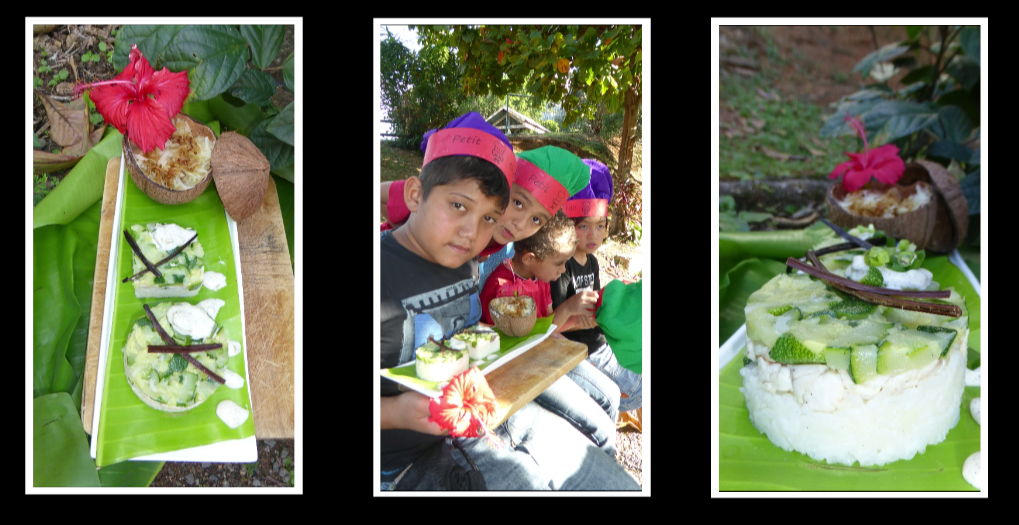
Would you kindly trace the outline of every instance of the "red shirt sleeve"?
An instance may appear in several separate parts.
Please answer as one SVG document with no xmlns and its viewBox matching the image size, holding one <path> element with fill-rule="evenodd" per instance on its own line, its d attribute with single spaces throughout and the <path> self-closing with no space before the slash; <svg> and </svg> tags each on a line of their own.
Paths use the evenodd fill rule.
<svg viewBox="0 0 1019 525">
<path fill-rule="evenodd" d="M 387 216 L 389 223 L 397 225 L 404 223 L 409 218 L 410 212 L 403 197 L 406 180 L 400 180 L 392 183 L 389 187 L 389 195 L 387 203 Z"/>
<path fill-rule="evenodd" d="M 550 284 L 539 281 L 528 281 L 521 283 L 518 276 L 515 284 L 513 272 L 506 266 L 505 261 L 494 270 L 487 280 L 479 296 L 482 310 L 482 320 L 485 324 L 494 325 L 488 310 L 488 304 L 492 299 L 501 296 L 500 292 L 504 287 L 517 288 L 520 293 L 531 296 L 535 301 L 537 317 L 548 317 L 551 307 Z"/>
</svg>

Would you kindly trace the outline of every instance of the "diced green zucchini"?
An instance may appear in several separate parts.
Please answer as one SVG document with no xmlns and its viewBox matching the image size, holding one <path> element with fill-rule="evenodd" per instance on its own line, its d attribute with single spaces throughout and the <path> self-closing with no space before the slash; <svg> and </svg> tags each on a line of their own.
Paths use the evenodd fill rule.
<svg viewBox="0 0 1019 525">
<path fill-rule="evenodd" d="M 179 404 L 184 402 L 184 406 L 194 400 L 198 381 L 198 376 L 195 374 L 187 372 L 183 372 L 178 375 L 177 380 L 180 390 L 176 400 Z"/>
<path fill-rule="evenodd" d="M 941 350 L 938 337 L 925 332 L 909 330 L 893 330 L 883 342 L 878 346 L 877 373 L 884 375 L 895 375 L 909 370 L 918 369 L 928 365 L 941 355 Z"/>
<path fill-rule="evenodd" d="M 814 353 L 823 355 L 823 350 L 830 342 L 851 329 L 846 321 L 832 320 L 823 324 L 819 318 L 809 318 L 803 320 L 790 322 L 788 332 L 793 335 L 795 339 Z"/>
<path fill-rule="evenodd" d="M 836 370 L 847 369 L 859 384 L 879 374 L 890 376 L 929 365 L 935 359 L 945 356 L 968 326 L 968 318 L 963 297 L 949 287 L 950 296 L 946 299 L 924 300 L 936 304 L 952 304 L 961 307 L 963 316 L 956 318 L 897 309 L 866 302 L 803 275 L 780 275 L 768 282 L 747 300 L 747 337 L 770 348 L 771 359 L 784 364 L 823 363 Z M 879 278 L 878 268 L 871 268 L 870 277 Z M 938 289 L 936 284 L 928 289 Z"/>
<path fill-rule="evenodd" d="M 210 378 L 206 377 L 206 378 L 198 382 L 196 393 L 196 398 L 206 399 L 216 391 L 217 383 Z"/>
<path fill-rule="evenodd" d="M 958 333 L 955 329 L 942 327 L 928 326 L 918 326 L 916 330 L 930 334 L 938 339 L 938 344 L 941 350 L 939 355 L 943 357 L 947 354 Z"/>
<path fill-rule="evenodd" d="M 877 305 L 858 300 L 843 300 L 832 306 L 831 309 L 836 317 L 843 319 L 847 319 L 858 320 L 868 318 L 875 310 Z"/>
<path fill-rule="evenodd" d="M 875 344 L 884 339 L 892 327 L 891 323 L 880 322 L 868 319 L 857 321 L 849 321 L 848 324 L 851 329 L 844 332 L 832 339 L 829 344 L 832 346 L 837 346 L 846 347 L 854 345 Z"/>
<path fill-rule="evenodd" d="M 778 338 L 778 335 L 774 328 L 776 317 L 763 308 L 759 308 L 750 312 L 746 317 L 747 337 L 754 341 L 759 341 L 769 347 L 774 346 L 775 342 Z"/>
<path fill-rule="evenodd" d="M 165 377 L 170 373 L 169 367 L 169 363 L 173 355 L 174 354 L 161 354 L 157 360 L 153 363 L 152 368 L 159 376 L 160 378 Z"/>
<path fill-rule="evenodd" d="M 825 355 L 820 351 L 813 351 L 789 332 L 787 332 L 778 338 L 774 346 L 770 351 L 770 355 L 773 360 L 780 363 L 789 364 L 818 363 L 819 364 L 825 364 Z M 812 344 L 817 344 L 816 341 L 811 341 Z"/>
<path fill-rule="evenodd" d="M 768 313 L 769 313 L 775 316 L 779 316 L 791 310 L 796 309 L 798 312 L 798 309 L 791 305 L 784 305 L 786 306 L 771 308 L 767 309 Z M 801 315 L 796 317 L 796 319 L 801 318 Z"/>
<path fill-rule="evenodd" d="M 216 366 L 220 368 L 226 367 L 229 359 L 227 349 L 225 345 L 219 349 L 210 352 L 215 358 L 216 362 Z"/>
<path fill-rule="evenodd" d="M 852 350 L 850 358 L 850 367 L 849 371 L 854 383 L 859 384 L 863 383 L 873 378 L 878 375 L 876 368 L 878 349 L 876 345 L 872 344 L 851 346 Z"/>
<path fill-rule="evenodd" d="M 848 370 L 850 366 L 851 347 L 828 346 L 824 350 L 824 354 L 826 362 L 829 368 L 840 370 Z"/>
</svg>

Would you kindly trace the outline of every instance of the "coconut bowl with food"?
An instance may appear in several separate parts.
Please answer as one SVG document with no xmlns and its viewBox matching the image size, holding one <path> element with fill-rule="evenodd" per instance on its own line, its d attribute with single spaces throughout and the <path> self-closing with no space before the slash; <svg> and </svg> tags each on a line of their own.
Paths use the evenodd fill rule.
<svg viewBox="0 0 1019 525">
<path fill-rule="evenodd" d="M 534 300 L 528 295 L 511 297 L 498 297 L 489 302 L 489 312 L 495 326 L 506 335 L 513 337 L 520 337 L 528 335 L 533 328 L 536 321 L 536 310 Z"/>
<path fill-rule="evenodd" d="M 968 205 L 959 183 L 944 167 L 930 161 L 919 160 L 906 165 L 903 174 L 896 184 L 883 184 L 876 180 L 869 183 L 866 188 L 851 192 L 847 191 L 842 182 L 834 185 L 828 190 L 827 201 L 829 216 L 834 224 L 847 230 L 857 226 L 872 224 L 878 229 L 897 239 L 905 238 L 917 245 L 919 249 L 928 249 L 936 253 L 949 253 L 961 244 L 968 231 Z"/>
<path fill-rule="evenodd" d="M 146 195 L 163 204 L 181 204 L 195 199 L 209 186 L 211 172 L 211 160 L 217 137 L 212 129 L 184 113 L 179 113 L 172 120 L 176 129 L 163 148 L 156 148 L 146 153 L 130 139 L 129 133 L 124 134 L 123 149 L 128 171 L 133 181 Z"/>
<path fill-rule="evenodd" d="M 215 180 L 220 197 L 229 215 L 236 221 L 244 220 L 260 208 L 268 184 L 270 165 L 267 159 L 249 139 L 235 132 L 227 132 L 218 137 L 211 128 L 186 114 L 180 112 L 172 120 L 176 129 L 164 146 L 145 153 L 130 138 L 129 134 L 124 134 L 123 147 L 128 171 L 136 185 L 152 199 L 163 204 L 182 204 L 192 201 L 204 192 L 211 180 Z"/>
</svg>

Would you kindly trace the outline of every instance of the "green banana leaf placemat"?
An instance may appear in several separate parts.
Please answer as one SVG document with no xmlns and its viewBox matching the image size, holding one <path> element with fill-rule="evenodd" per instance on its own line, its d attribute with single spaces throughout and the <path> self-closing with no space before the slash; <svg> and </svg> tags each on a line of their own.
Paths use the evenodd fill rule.
<svg viewBox="0 0 1019 525">
<path fill-rule="evenodd" d="M 253 436 L 254 428 L 245 363 L 244 341 L 234 253 L 224 209 L 213 181 L 199 197 L 185 204 L 164 205 L 148 198 L 125 173 L 123 180 L 121 223 L 114 225 L 114 235 L 118 240 L 113 307 L 110 341 L 107 351 L 99 427 L 96 464 L 100 467 L 140 456 L 174 451 Z M 126 381 L 122 352 L 135 320 L 145 315 L 143 304 L 151 306 L 164 302 L 187 302 L 194 304 L 209 298 L 225 300 L 215 319 L 229 339 L 242 344 L 242 352 L 230 358 L 228 368 L 245 379 L 245 386 L 236 390 L 220 385 L 213 396 L 194 409 L 179 413 L 168 413 L 151 408 L 138 399 Z M 132 224 L 171 223 L 196 230 L 205 254 L 205 270 L 219 272 L 226 276 L 227 285 L 216 292 L 203 287 L 197 296 L 189 298 L 136 298 L 132 284 L 120 281 L 132 274 L 132 251 L 123 234 Z M 249 411 L 248 419 L 236 429 L 230 429 L 216 414 L 216 406 L 228 398 Z"/>
<path fill-rule="evenodd" d="M 964 480 L 961 470 L 966 457 L 980 449 L 980 427 L 970 414 L 969 405 L 972 399 L 980 396 L 980 387 L 966 387 L 961 402 L 960 422 L 948 433 L 946 440 L 936 445 L 928 445 L 924 454 L 916 454 L 911 460 L 902 460 L 876 467 L 847 466 L 818 461 L 798 452 L 788 452 L 774 445 L 751 424 L 743 395 L 739 390 L 744 381 L 738 371 L 743 367 L 742 351 L 721 369 L 719 380 L 719 491 L 976 491 L 974 487 Z M 964 274 L 943 256 L 926 259 L 922 266 L 931 271 L 942 289 L 951 285 L 965 298 L 969 317 L 970 331 L 967 345 L 976 351 L 980 350 L 980 298 Z"/>
</svg>

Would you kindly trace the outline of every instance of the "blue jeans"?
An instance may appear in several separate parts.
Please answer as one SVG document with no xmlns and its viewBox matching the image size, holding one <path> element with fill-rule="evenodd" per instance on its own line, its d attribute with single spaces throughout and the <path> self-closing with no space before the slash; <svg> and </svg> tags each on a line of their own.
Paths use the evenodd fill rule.
<svg viewBox="0 0 1019 525">
<path fill-rule="evenodd" d="M 619 365 L 610 347 L 606 344 L 588 355 L 587 360 L 615 382 L 621 392 L 629 397 L 620 399 L 618 410 L 624 412 L 639 409 L 642 405 L 642 376 Z"/>
<path fill-rule="evenodd" d="M 493 431 L 497 440 L 497 446 L 493 446 L 486 438 L 447 438 L 445 442 L 455 462 L 466 470 L 472 469 L 461 453 L 453 452 L 452 439 L 457 439 L 482 473 L 488 490 L 640 490 L 640 485 L 615 460 L 602 453 L 588 439 L 562 418 L 532 402 L 527 404 Z M 381 490 L 392 490 L 397 482 L 382 482 Z M 394 471 L 388 479 L 398 474 Z"/>
<path fill-rule="evenodd" d="M 527 404 L 495 430 L 504 446 L 500 449 L 492 448 L 484 438 L 457 438 L 481 471 L 489 490 L 640 490 L 640 486 L 615 460 L 602 453 L 583 435 L 564 419 L 533 402 Z M 454 460 L 465 469 L 470 468 L 461 454 L 453 454 Z"/>
<path fill-rule="evenodd" d="M 615 423 L 618 413 L 620 394 L 619 387 L 608 377 L 588 361 L 583 361 L 555 382 L 534 400 L 544 408 L 556 414 L 568 422 L 614 460 L 616 456 L 615 441 L 616 428 Z"/>
</svg>

